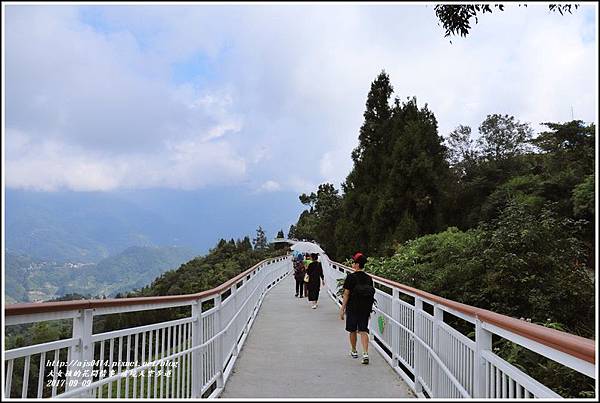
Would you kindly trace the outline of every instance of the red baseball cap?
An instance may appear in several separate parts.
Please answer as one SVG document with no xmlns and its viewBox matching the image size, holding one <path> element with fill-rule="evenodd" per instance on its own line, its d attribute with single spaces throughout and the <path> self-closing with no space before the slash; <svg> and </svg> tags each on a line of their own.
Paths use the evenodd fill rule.
<svg viewBox="0 0 600 403">
<path fill-rule="evenodd" d="M 366 258 L 361 252 L 357 252 L 352 256 L 352 260 L 357 263 L 359 263 L 366 260 Z"/>
</svg>

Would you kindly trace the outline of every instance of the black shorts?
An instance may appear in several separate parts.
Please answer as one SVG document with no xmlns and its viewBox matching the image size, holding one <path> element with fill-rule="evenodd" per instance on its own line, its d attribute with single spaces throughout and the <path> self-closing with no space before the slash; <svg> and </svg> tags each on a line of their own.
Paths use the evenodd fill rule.
<svg viewBox="0 0 600 403">
<path fill-rule="evenodd" d="M 346 311 L 346 331 L 351 332 L 357 332 L 355 331 L 370 333 L 368 328 L 370 313 L 362 314 L 349 311 Z"/>
</svg>

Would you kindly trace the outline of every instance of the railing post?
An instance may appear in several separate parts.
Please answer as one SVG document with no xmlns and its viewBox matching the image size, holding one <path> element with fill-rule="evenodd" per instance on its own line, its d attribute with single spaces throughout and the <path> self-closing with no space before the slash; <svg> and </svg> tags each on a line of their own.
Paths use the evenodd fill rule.
<svg viewBox="0 0 600 403">
<path fill-rule="evenodd" d="M 192 357 L 192 372 L 191 376 L 192 382 L 192 398 L 200 398 L 202 389 L 204 385 L 204 378 L 202 361 L 203 351 L 202 349 L 193 350 Z M 192 303 L 192 316 L 193 320 L 192 325 L 192 348 L 202 344 L 203 322 L 201 315 L 202 311 L 202 301 L 199 299 Z"/>
<path fill-rule="evenodd" d="M 474 398 L 483 398 L 487 397 L 486 384 L 486 363 L 482 353 L 485 351 L 492 351 L 492 333 L 482 328 L 483 323 L 476 316 L 475 337 L 475 354 L 474 377 L 475 382 L 474 385 Z"/>
<path fill-rule="evenodd" d="M 92 366 L 94 355 L 92 340 L 93 309 L 81 309 L 77 317 L 73 319 L 72 337 L 77 340 L 76 344 L 72 350 L 71 359 L 74 364 L 74 368 L 66 367 L 70 369 L 72 376 L 67 379 L 66 391 L 72 390 L 80 387 L 87 386 L 87 381 L 91 382 L 91 375 L 93 368 Z M 81 397 L 92 397 L 92 390 L 84 391 Z M 71 386 L 71 380 L 73 383 Z"/>
<path fill-rule="evenodd" d="M 419 378 L 421 374 L 423 362 L 422 361 L 422 351 L 423 349 L 420 342 L 414 339 L 414 380 L 415 392 L 418 396 L 423 394 L 423 388 Z M 417 296 L 415 298 L 415 308 L 413 322 L 414 320 L 413 326 L 415 336 L 422 340 L 422 319 L 421 315 L 423 314 L 423 300 Z"/>
<path fill-rule="evenodd" d="M 234 326 L 233 333 L 235 336 L 235 340 L 232 353 L 233 357 L 235 357 L 239 354 L 237 339 L 238 341 L 240 336 L 239 329 L 239 319 L 236 319 Z M 239 296 L 236 283 L 231 288 L 231 293 L 230 298 L 233 298 L 234 307 L 236 314 L 238 311 L 238 298 Z"/>
<path fill-rule="evenodd" d="M 217 351 L 216 358 L 218 361 L 218 365 L 217 388 L 224 388 L 224 365 L 223 348 L 225 333 L 222 333 L 217 341 Z M 215 312 L 216 318 L 217 332 L 221 332 L 223 330 L 222 315 L 221 309 L 222 307 L 222 298 L 220 293 L 214 299 Z"/>
<path fill-rule="evenodd" d="M 438 304 L 434 304 L 433 336 L 433 350 L 439 358 L 441 349 L 439 341 L 439 331 L 441 323 L 443 323 L 443 311 Z M 432 398 L 446 398 L 449 396 L 439 396 L 439 382 L 441 370 L 440 366 L 436 365 L 432 373 L 432 383 L 431 387 L 433 395 Z"/>
<path fill-rule="evenodd" d="M 391 324 L 392 328 L 392 354 L 393 366 L 399 366 L 400 344 L 400 329 L 399 325 Z M 392 287 L 392 318 L 399 323 L 401 323 L 400 316 L 400 298 L 399 300 L 400 293 L 398 289 Z"/>
</svg>

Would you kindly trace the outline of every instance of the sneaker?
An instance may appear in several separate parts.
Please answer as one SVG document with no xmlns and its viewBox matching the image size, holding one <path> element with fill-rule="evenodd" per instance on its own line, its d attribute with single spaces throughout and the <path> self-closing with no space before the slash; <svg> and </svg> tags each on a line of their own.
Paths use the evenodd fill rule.
<svg viewBox="0 0 600 403">
<path fill-rule="evenodd" d="M 298 297 L 298 294 L 295 294 L 295 297 Z"/>
<path fill-rule="evenodd" d="M 351 351 L 350 354 L 351 357 L 355 359 L 358 358 L 358 352 L 356 351 Z"/>
<path fill-rule="evenodd" d="M 369 364 L 369 357 L 367 353 L 363 353 L 362 362 L 362 364 Z"/>
<path fill-rule="evenodd" d="M 311 305 L 313 306 L 310 308 L 315 309 L 317 308 L 317 305 Z"/>
</svg>

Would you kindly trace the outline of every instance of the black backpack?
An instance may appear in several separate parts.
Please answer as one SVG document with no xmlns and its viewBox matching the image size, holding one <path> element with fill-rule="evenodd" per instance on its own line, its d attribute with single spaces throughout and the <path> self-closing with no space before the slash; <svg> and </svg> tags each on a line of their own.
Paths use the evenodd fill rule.
<svg viewBox="0 0 600 403">
<path fill-rule="evenodd" d="M 361 306 L 368 307 L 371 312 L 373 305 L 375 302 L 375 290 L 374 286 L 370 283 L 359 283 L 352 289 L 352 294 L 359 302 Z"/>
</svg>

